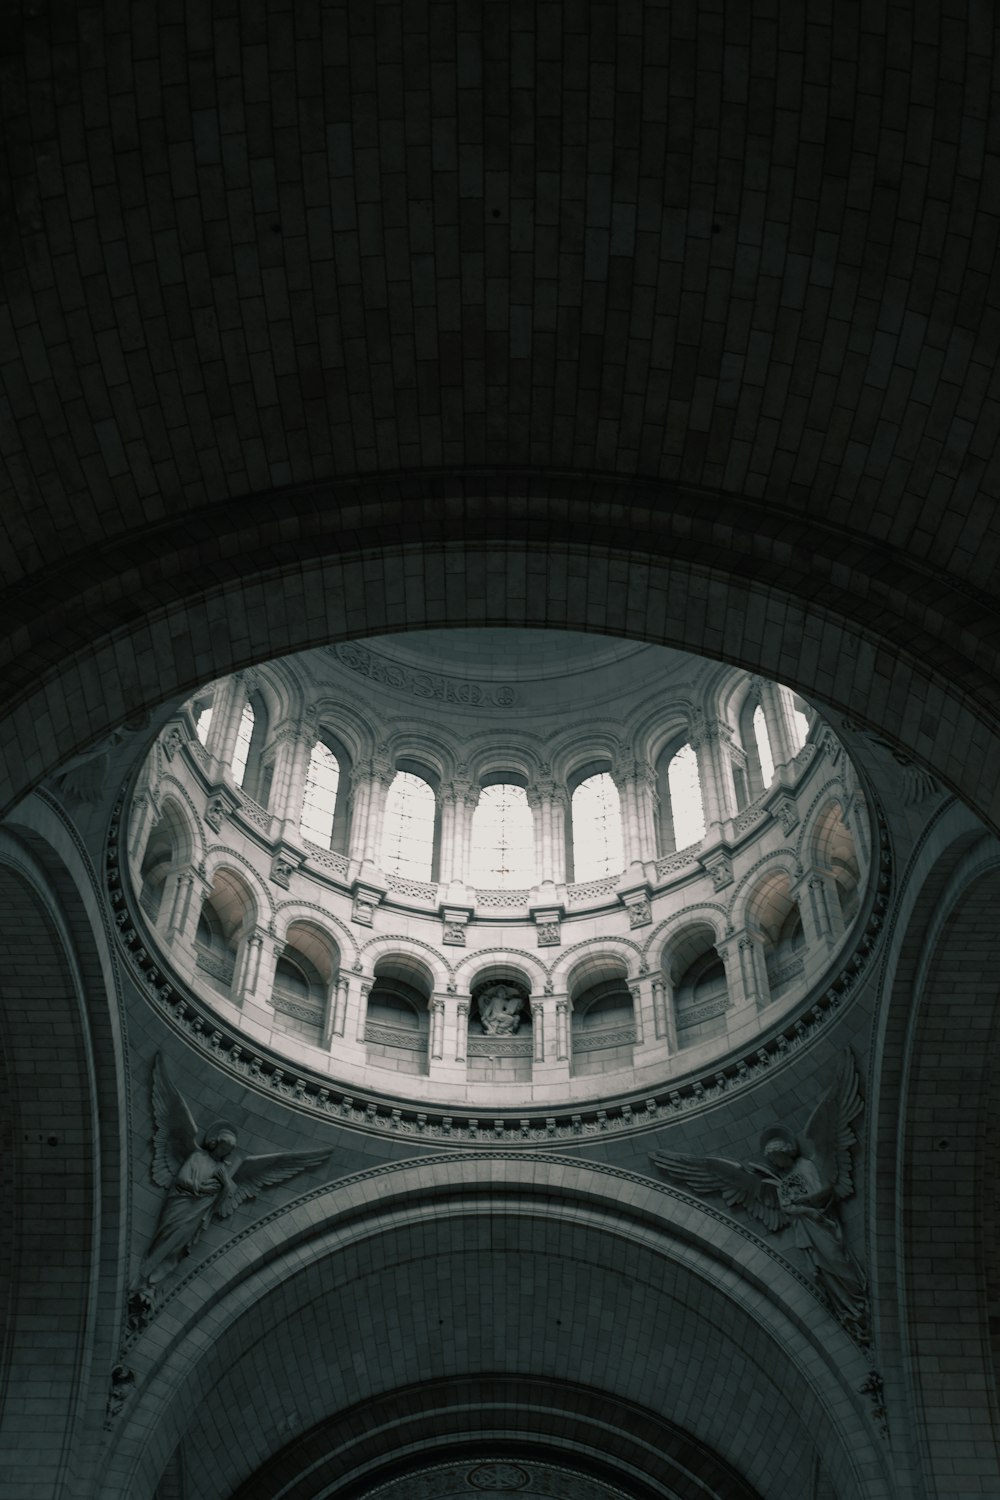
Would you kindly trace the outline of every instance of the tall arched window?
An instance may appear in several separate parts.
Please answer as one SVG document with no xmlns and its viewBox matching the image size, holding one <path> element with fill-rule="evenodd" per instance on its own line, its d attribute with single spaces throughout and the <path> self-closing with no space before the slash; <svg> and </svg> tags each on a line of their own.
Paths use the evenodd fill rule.
<svg viewBox="0 0 1000 1500">
<path fill-rule="evenodd" d="M 244 707 L 237 735 L 232 764 L 233 779 L 238 786 L 243 787 L 255 725 L 255 713 L 251 704 L 248 700 Z"/>
<path fill-rule="evenodd" d="M 473 886 L 484 889 L 530 887 L 535 881 L 534 827 L 532 813 L 523 788 L 510 783 L 498 783 L 482 789 L 472 823 L 471 878 Z"/>
<path fill-rule="evenodd" d="M 381 862 L 383 870 L 423 881 L 433 880 L 436 801 L 433 789 L 425 779 L 411 772 L 398 770 L 390 787 L 385 808 Z"/>
<path fill-rule="evenodd" d="M 774 777 L 774 763 L 763 709 L 759 703 L 754 710 L 752 722 L 754 735 L 759 758 L 762 779 L 764 790 L 770 786 Z"/>
<path fill-rule="evenodd" d="M 578 785 L 573 793 L 571 804 L 573 861 L 573 877 L 575 881 L 585 881 L 619 873 L 624 869 L 620 801 L 617 788 L 609 772 L 600 772 L 588 777 Z"/>
<path fill-rule="evenodd" d="M 321 741 L 316 741 L 311 752 L 306 777 L 300 826 L 302 837 L 325 848 L 331 847 L 340 775 L 340 766 L 333 752 Z"/>
<path fill-rule="evenodd" d="M 705 822 L 701 787 L 696 752 L 690 742 L 681 747 L 668 763 L 667 777 L 676 848 L 683 849 L 703 838 L 705 831 Z"/>
</svg>

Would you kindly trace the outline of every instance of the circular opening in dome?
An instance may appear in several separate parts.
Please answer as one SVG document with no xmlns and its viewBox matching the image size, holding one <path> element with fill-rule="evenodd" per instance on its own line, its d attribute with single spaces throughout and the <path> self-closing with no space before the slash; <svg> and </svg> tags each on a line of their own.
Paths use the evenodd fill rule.
<svg viewBox="0 0 1000 1500">
<path fill-rule="evenodd" d="M 650 1093 L 699 1068 L 714 1069 L 796 1014 L 851 958 L 871 861 L 868 812 L 855 770 L 827 725 L 789 689 L 720 663 L 637 643 L 546 630 L 440 630 L 345 643 L 264 664 L 200 688 L 167 722 L 144 766 L 131 819 L 129 879 L 153 946 L 181 990 L 259 1046 L 343 1085 L 445 1106 L 523 1109 Z"/>
</svg>

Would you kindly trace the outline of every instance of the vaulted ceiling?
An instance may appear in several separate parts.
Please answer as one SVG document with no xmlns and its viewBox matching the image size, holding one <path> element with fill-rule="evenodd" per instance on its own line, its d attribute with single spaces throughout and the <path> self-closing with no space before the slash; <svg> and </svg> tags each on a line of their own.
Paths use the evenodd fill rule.
<svg viewBox="0 0 1000 1500">
<path fill-rule="evenodd" d="M 246 599 L 231 623 L 236 580 L 288 571 L 284 618 L 267 621 L 277 650 L 406 621 L 406 569 L 362 568 L 367 549 L 409 549 L 409 573 L 433 566 L 424 624 L 520 617 L 628 631 L 761 664 L 861 715 L 873 686 L 889 733 L 931 760 L 960 731 L 976 763 L 946 771 L 968 793 L 983 780 L 995 723 L 998 391 L 996 36 L 988 9 L 955 13 L 879 5 L 536 5 L 110 5 L 86 9 L 55 0 L 6 17 L 0 98 L 9 189 L 0 226 L 8 493 L 0 510 L 4 677 L 28 724 L 49 711 L 44 691 L 96 637 L 119 663 L 122 696 L 111 704 L 78 675 L 62 686 L 79 704 L 63 752 L 143 703 L 141 657 L 156 652 L 168 689 L 268 651 L 251 627 L 261 601 Z M 360 598 L 342 610 L 345 559 L 361 567 Z M 179 601 L 210 592 L 217 602 L 185 624 Z M 565 553 L 562 584 L 526 558 Z M 448 549 L 484 550 L 464 571 Z M 624 559 L 617 573 L 593 558 L 610 549 Z M 47 758 L 40 744 L 28 756 L 30 777 Z"/>
</svg>

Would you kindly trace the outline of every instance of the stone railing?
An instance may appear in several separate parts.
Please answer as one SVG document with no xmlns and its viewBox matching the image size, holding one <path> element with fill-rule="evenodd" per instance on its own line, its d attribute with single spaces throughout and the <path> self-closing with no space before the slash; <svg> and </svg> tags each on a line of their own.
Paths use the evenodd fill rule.
<svg viewBox="0 0 1000 1500">
<path fill-rule="evenodd" d="M 238 790 L 239 804 L 238 813 L 248 821 L 268 835 L 270 832 L 272 815 L 262 806 L 241 790 Z"/>
<path fill-rule="evenodd" d="M 778 969 L 767 968 L 767 976 L 772 993 L 781 987 L 788 984 L 801 977 L 804 972 L 804 964 L 802 959 L 796 959 Z"/>
<path fill-rule="evenodd" d="M 427 1036 L 419 1031 L 406 1028 L 398 1028 L 378 1023 L 367 1022 L 365 1028 L 365 1040 L 370 1043 L 407 1049 L 413 1051 L 425 1051 L 427 1044 Z"/>
<path fill-rule="evenodd" d="M 614 895 L 617 886 L 621 879 L 621 872 L 591 881 L 570 883 L 567 887 L 567 897 L 571 903 L 583 902 L 606 896 Z"/>
<path fill-rule="evenodd" d="M 771 788 L 761 794 L 739 812 L 734 819 L 734 829 L 737 834 L 741 834 L 769 816 L 768 800 L 771 794 Z"/>
<path fill-rule="evenodd" d="M 311 1004 L 291 999 L 276 989 L 272 992 L 272 1004 L 275 1011 L 315 1025 L 322 1025 L 323 1009 L 322 1004 Z"/>
<path fill-rule="evenodd" d="M 235 965 L 233 958 L 215 954 L 195 944 L 196 967 L 228 984 L 232 981 Z"/>
<path fill-rule="evenodd" d="M 346 880 L 349 867 L 349 861 L 348 856 L 333 850 L 319 846 L 308 840 L 303 839 L 302 842 L 307 854 L 307 859 L 309 863 L 326 870 Z"/>
<path fill-rule="evenodd" d="M 683 849 L 659 858 L 656 863 L 656 878 L 662 880 L 682 870 L 696 867 L 698 860 L 698 856 L 702 846 L 701 841 L 690 845 Z"/>
<path fill-rule="evenodd" d="M 530 1056 L 532 1052 L 532 1038 L 530 1034 L 525 1036 L 469 1036 L 467 1044 L 467 1053 L 468 1057 L 513 1056 Z"/>
<path fill-rule="evenodd" d="M 388 873 L 385 878 L 388 891 L 398 895 L 407 896 L 419 901 L 433 904 L 437 901 L 438 893 L 438 885 L 433 882 L 426 882 L 392 873 Z"/>
<path fill-rule="evenodd" d="M 572 1050 L 574 1054 L 634 1044 L 636 1039 L 635 1026 L 623 1026 L 588 1032 L 575 1033 L 572 1038 Z"/>
<path fill-rule="evenodd" d="M 477 910 L 508 909 L 526 909 L 531 893 L 530 889 L 495 889 L 479 890 L 475 891 L 475 904 Z"/>
</svg>

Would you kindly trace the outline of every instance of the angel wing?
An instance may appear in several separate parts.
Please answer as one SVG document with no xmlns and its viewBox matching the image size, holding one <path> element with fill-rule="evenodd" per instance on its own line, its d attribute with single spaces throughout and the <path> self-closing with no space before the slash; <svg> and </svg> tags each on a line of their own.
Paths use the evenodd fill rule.
<svg viewBox="0 0 1000 1500">
<path fill-rule="evenodd" d="M 825 1092 L 811 1115 L 802 1135 L 803 1153 L 811 1158 L 825 1182 L 833 1191 L 837 1199 L 847 1198 L 853 1192 L 851 1150 L 857 1139 L 851 1123 L 863 1110 L 864 1104 L 860 1094 L 858 1073 L 851 1052 L 847 1049 L 842 1055 L 837 1077 Z"/>
<path fill-rule="evenodd" d="M 664 1153 L 650 1155 L 650 1160 L 664 1175 L 701 1194 L 719 1194 L 731 1209 L 744 1209 L 771 1233 L 785 1227 L 791 1220 L 779 1205 L 776 1180 L 755 1169 L 727 1159 Z"/>
<path fill-rule="evenodd" d="M 240 1205 L 255 1198 L 260 1191 L 289 1180 L 301 1172 L 325 1164 L 331 1154 L 329 1150 L 309 1152 L 284 1152 L 245 1157 L 231 1174 L 231 1185 L 215 1210 L 219 1218 L 226 1218 Z"/>
<path fill-rule="evenodd" d="M 165 1059 L 158 1052 L 153 1065 L 152 1094 L 152 1110 L 154 1123 L 152 1175 L 154 1182 L 162 1188 L 170 1188 L 180 1167 L 197 1147 L 198 1129 L 186 1102 L 170 1078 Z"/>
</svg>

